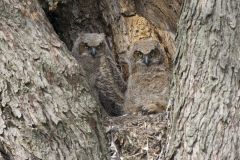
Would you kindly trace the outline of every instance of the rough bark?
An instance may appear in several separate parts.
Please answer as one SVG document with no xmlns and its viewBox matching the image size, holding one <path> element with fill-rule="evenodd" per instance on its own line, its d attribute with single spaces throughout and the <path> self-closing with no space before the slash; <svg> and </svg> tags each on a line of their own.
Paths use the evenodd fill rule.
<svg viewBox="0 0 240 160">
<path fill-rule="evenodd" d="M 81 68 L 73 57 L 71 57 L 65 45 L 61 42 L 48 21 L 37 1 L 2 0 L 0 3 L 0 101 L 0 159 L 14 159 L 18 160 L 27 159 L 80 159 L 84 160 L 91 159 L 106 159 L 106 153 L 105 138 L 102 133 L 101 118 L 99 115 L 99 107 L 90 92 Z"/>
<path fill-rule="evenodd" d="M 170 135 L 170 140 L 167 155 L 167 159 L 189 159 L 193 160 L 216 159 L 230 159 L 228 160 L 240 159 L 240 143 L 239 139 L 240 133 L 239 127 L 240 117 L 239 113 L 240 109 L 240 66 L 239 62 L 240 58 L 240 0 L 199 0 L 186 0 L 184 5 L 182 14 L 180 18 L 177 45 L 177 54 L 174 63 L 174 71 L 171 97 L 172 115 L 172 129 Z"/>
</svg>

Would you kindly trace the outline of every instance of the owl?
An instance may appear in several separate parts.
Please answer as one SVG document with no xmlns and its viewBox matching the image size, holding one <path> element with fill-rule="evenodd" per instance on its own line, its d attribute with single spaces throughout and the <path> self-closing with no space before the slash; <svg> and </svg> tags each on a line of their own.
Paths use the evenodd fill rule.
<svg viewBox="0 0 240 160">
<path fill-rule="evenodd" d="M 130 112 L 132 113 L 137 112 L 143 110 L 148 113 L 148 109 L 152 113 L 158 112 L 162 110 L 166 106 L 169 94 L 169 87 L 170 83 L 168 65 L 168 60 L 166 54 L 160 44 L 158 40 L 150 39 L 146 39 L 138 41 L 133 45 L 128 53 L 129 65 L 130 74 L 128 80 L 128 85 L 126 95 L 125 103 L 124 107 L 126 112 Z"/>
<path fill-rule="evenodd" d="M 85 73 L 86 77 L 89 82 L 90 87 L 92 90 L 95 96 L 99 101 L 102 105 L 106 112 L 111 116 L 118 116 L 123 114 L 124 94 L 126 90 L 126 84 L 118 67 L 117 66 L 113 53 L 109 47 L 108 43 L 106 41 L 105 35 L 100 33 L 81 33 L 74 43 L 72 50 L 72 54 L 78 61 L 81 65 Z"/>
</svg>

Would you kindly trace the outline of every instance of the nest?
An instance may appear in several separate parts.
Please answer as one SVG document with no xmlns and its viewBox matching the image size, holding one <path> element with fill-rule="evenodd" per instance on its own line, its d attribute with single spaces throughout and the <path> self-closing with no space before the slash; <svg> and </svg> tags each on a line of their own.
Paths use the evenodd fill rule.
<svg viewBox="0 0 240 160">
<path fill-rule="evenodd" d="M 167 119 L 165 113 L 158 113 L 160 114 L 148 115 L 127 115 L 119 117 L 111 117 L 106 118 L 105 122 L 106 132 L 108 137 L 109 145 L 109 151 L 111 155 L 111 160 L 153 160 L 157 159 L 160 153 L 163 152 L 166 146 L 167 134 Z"/>
</svg>

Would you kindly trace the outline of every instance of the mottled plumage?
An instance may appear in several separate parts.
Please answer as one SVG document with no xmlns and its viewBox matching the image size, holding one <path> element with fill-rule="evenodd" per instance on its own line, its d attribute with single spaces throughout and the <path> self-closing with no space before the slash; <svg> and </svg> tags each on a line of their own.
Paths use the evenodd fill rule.
<svg viewBox="0 0 240 160">
<path fill-rule="evenodd" d="M 144 108 L 145 112 L 153 113 L 158 112 L 163 109 L 159 108 L 166 105 L 169 93 L 169 72 L 167 69 L 167 59 L 166 54 L 158 41 L 153 39 L 144 39 L 146 40 L 141 40 L 135 43 L 131 48 L 128 53 L 129 66 L 130 74 L 128 81 L 128 88 L 126 94 L 125 108 L 126 112 L 136 112 L 140 111 Z M 149 105 L 151 104 L 159 104 L 157 105 Z"/>
<path fill-rule="evenodd" d="M 90 85 L 96 95 L 104 108 L 109 115 L 114 116 L 122 115 L 123 111 L 124 97 L 124 93 L 126 89 L 126 84 L 122 77 L 122 75 L 119 70 L 114 59 L 113 53 L 109 48 L 108 44 L 106 42 L 104 34 L 92 33 L 82 33 L 76 40 L 73 47 L 72 52 L 73 56 L 77 59 L 83 68 Z"/>
</svg>

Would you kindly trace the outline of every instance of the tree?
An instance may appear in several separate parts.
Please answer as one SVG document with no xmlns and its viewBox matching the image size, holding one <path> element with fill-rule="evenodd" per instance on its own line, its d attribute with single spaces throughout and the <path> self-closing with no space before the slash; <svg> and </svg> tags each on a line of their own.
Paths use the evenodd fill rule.
<svg viewBox="0 0 240 160">
<path fill-rule="evenodd" d="M 42 10 L 37 1 L 11 1 L 1 0 L 0 3 L 0 101 L 0 159 L 14 159 L 18 160 L 25 159 L 85 159 L 83 160 L 92 159 L 106 159 L 106 149 L 105 138 L 102 131 L 101 118 L 99 115 L 99 107 L 89 91 L 85 78 L 82 74 L 81 68 L 70 54 L 65 45 L 61 42 L 46 18 Z"/>
<path fill-rule="evenodd" d="M 240 42 L 240 0 L 211 0 L 205 1 L 191 0 L 186 0 L 183 9 L 179 24 L 177 43 L 178 48 L 174 64 L 174 70 L 171 95 L 172 117 L 172 127 L 169 140 L 169 146 L 167 150 L 167 159 L 189 159 L 193 160 L 212 159 L 240 159 L 240 140 L 239 142 L 240 132 L 239 127 L 240 118 L 239 114 L 240 108 Z"/>
</svg>

